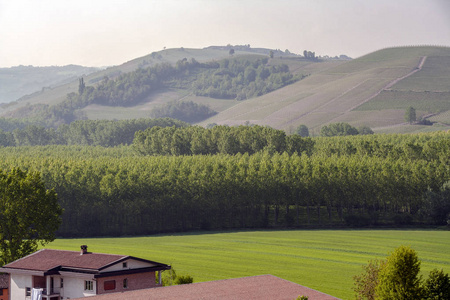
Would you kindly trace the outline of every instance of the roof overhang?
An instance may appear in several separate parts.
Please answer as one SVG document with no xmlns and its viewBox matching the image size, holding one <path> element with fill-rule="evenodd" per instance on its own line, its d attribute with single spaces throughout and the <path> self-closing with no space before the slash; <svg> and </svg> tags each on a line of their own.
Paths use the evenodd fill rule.
<svg viewBox="0 0 450 300">
<path fill-rule="evenodd" d="M 159 271 L 167 270 L 171 269 L 171 267 L 167 265 L 160 265 L 162 266 L 157 266 L 142 268 L 129 269 L 114 271 L 106 272 L 102 272 L 93 276 L 96 278 L 108 277 L 115 276 L 133 274 L 143 273 Z"/>
<path fill-rule="evenodd" d="M 0 268 L 0 272 L 12 274 L 17 275 L 25 275 L 40 276 L 44 276 L 45 271 L 33 270 L 18 269 L 10 268 L 6 268 L 2 267 L 4 268 Z"/>
</svg>

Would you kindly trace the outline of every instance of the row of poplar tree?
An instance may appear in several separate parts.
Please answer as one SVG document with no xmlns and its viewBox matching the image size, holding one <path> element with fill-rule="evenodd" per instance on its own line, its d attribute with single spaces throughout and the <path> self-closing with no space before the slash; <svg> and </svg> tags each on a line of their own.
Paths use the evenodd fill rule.
<svg viewBox="0 0 450 300">
<path fill-rule="evenodd" d="M 71 236 L 139 235 L 163 232 L 172 232 L 203 229 L 208 230 L 243 228 L 314 227 L 445 224 L 449 218 L 450 174 L 450 133 L 441 132 L 415 135 L 379 135 L 302 139 L 308 147 L 291 153 L 284 149 L 266 145 L 259 151 L 231 154 L 179 155 L 170 152 L 164 155 L 141 151 L 153 144 L 144 142 L 138 152 L 135 145 L 109 148 L 97 146 L 37 146 L 0 148 L 0 169 L 8 170 L 14 167 L 40 172 L 48 188 L 54 188 L 64 211 L 58 236 Z M 166 129 L 167 139 L 158 141 L 163 148 L 190 131 L 180 131 L 173 129 Z M 139 133 L 143 135 L 159 134 L 163 129 Z M 217 128 L 238 135 L 239 128 L 227 129 Z M 255 132 L 261 131 L 270 140 L 265 128 L 253 128 Z M 252 128 L 241 127 L 243 137 Z M 203 134 L 211 135 L 213 131 L 204 129 Z"/>
</svg>

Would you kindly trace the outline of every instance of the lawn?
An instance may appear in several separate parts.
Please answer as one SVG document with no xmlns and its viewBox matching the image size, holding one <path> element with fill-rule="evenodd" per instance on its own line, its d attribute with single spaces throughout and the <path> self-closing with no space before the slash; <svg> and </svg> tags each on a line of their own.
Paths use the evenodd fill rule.
<svg viewBox="0 0 450 300">
<path fill-rule="evenodd" d="M 422 262 L 422 271 L 425 277 L 432 268 L 444 269 L 444 272 L 450 273 L 450 231 L 404 230 L 293 230 L 291 231 L 248 231 L 226 232 L 207 232 L 141 237 L 66 239 L 57 239 L 46 247 L 48 248 L 78 251 L 80 245 L 87 244 L 92 252 L 130 255 L 160 262 L 170 264 L 181 274 L 190 274 L 196 282 L 265 274 L 271 274 L 332 295 L 344 299 L 352 299 L 353 275 L 361 273 L 361 267 L 371 259 L 384 258 L 399 245 L 407 245 L 416 250 Z"/>
</svg>

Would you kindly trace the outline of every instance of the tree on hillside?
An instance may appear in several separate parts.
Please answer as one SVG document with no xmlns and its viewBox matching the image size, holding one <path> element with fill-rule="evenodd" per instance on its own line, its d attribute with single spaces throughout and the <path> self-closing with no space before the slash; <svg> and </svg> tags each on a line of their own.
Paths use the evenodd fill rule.
<svg viewBox="0 0 450 300">
<path fill-rule="evenodd" d="M 57 196 L 54 190 L 47 190 L 38 172 L 26 172 L 16 168 L 8 173 L 0 170 L 0 252 L 0 265 L 4 265 L 34 252 L 38 249 L 38 245 L 44 245 L 54 240 L 55 236 L 55 231 L 60 227 L 62 210 L 57 201 Z"/>
<path fill-rule="evenodd" d="M 358 131 L 359 135 L 365 135 L 374 134 L 373 130 L 368 126 L 362 126 L 358 128 Z"/>
<path fill-rule="evenodd" d="M 83 77 L 82 76 L 79 80 L 79 84 L 78 93 L 80 95 L 82 95 L 85 89 L 85 85 Z"/>
<path fill-rule="evenodd" d="M 407 108 L 405 112 L 405 121 L 410 123 L 411 124 L 416 121 L 416 110 L 412 107 L 411 106 Z"/>
<path fill-rule="evenodd" d="M 320 131 L 320 135 L 323 136 L 327 137 L 336 136 L 357 135 L 358 134 L 358 130 L 354 127 L 347 123 L 333 123 L 322 127 Z"/>
<path fill-rule="evenodd" d="M 309 137 L 309 130 L 307 126 L 303 124 L 299 125 L 296 129 L 295 133 L 301 136 L 302 137 Z"/>
<path fill-rule="evenodd" d="M 235 50 L 234 49 L 230 49 L 229 51 L 229 55 L 233 55 L 235 52 Z"/>
<path fill-rule="evenodd" d="M 275 57 L 274 56 L 274 52 L 271 50 L 270 49 L 269 56 L 271 58 Z"/>
<path fill-rule="evenodd" d="M 311 59 L 315 59 L 315 52 L 311 52 L 311 51 L 304 50 L 304 52 L 303 53 L 305 58 Z"/>
</svg>

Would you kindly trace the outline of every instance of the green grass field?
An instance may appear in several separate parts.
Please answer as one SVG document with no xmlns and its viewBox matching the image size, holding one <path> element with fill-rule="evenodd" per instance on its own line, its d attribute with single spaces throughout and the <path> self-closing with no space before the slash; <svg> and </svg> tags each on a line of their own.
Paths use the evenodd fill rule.
<svg viewBox="0 0 450 300">
<path fill-rule="evenodd" d="M 189 274 L 194 277 L 195 282 L 207 281 L 265 274 L 271 274 L 343 299 L 353 299 L 353 276 L 362 273 L 362 266 L 372 259 L 383 259 L 399 245 L 407 245 L 416 250 L 422 262 L 422 272 L 425 278 L 431 269 L 438 268 L 450 273 L 450 231 L 412 230 L 294 230 L 292 231 L 249 231 L 227 232 L 207 232 L 141 237 L 69 239 L 58 239 L 46 247 L 48 248 L 78 251 L 80 245 L 87 244 L 92 252 L 130 255 L 160 262 L 170 264 L 181 274 Z"/>
</svg>

